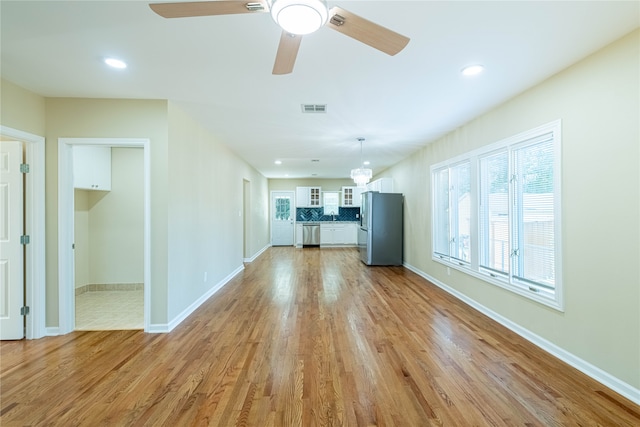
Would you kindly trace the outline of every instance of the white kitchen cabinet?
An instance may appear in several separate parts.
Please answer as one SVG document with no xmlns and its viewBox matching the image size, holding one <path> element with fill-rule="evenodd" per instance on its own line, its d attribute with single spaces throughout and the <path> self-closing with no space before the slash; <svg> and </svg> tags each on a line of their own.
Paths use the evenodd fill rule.
<svg viewBox="0 0 640 427">
<path fill-rule="evenodd" d="M 303 225 L 301 224 L 296 224 L 295 233 L 295 241 L 296 247 L 302 247 L 303 245 Z"/>
<path fill-rule="evenodd" d="M 340 245 L 344 244 L 344 224 L 337 224 L 333 222 L 321 224 L 321 234 L 320 241 L 321 245 Z"/>
<path fill-rule="evenodd" d="M 347 207 L 361 207 L 361 193 L 367 189 L 355 186 L 346 186 L 342 188 L 342 205 L 340 206 Z"/>
<path fill-rule="evenodd" d="M 97 146 L 74 146 L 72 150 L 73 154 L 73 176 L 74 188 L 93 190 L 111 191 L 111 147 Z"/>
<path fill-rule="evenodd" d="M 321 196 L 321 187 L 296 187 L 296 207 L 322 207 Z"/>
<path fill-rule="evenodd" d="M 342 206 L 346 208 L 359 208 L 361 203 L 360 197 L 362 193 L 367 188 L 357 187 L 342 187 Z"/>
<path fill-rule="evenodd" d="M 360 224 L 354 223 L 347 223 L 349 224 L 345 224 L 345 231 L 344 244 L 347 245 L 357 245 L 357 236 L 359 225 Z"/>
<path fill-rule="evenodd" d="M 357 223 L 342 223 L 330 222 L 328 223 L 322 223 L 321 226 L 320 242 L 321 246 L 355 246 L 357 243 Z"/>
<path fill-rule="evenodd" d="M 382 193 L 394 193 L 393 186 L 393 178 L 381 178 L 367 184 L 366 191 L 376 191 Z"/>
</svg>

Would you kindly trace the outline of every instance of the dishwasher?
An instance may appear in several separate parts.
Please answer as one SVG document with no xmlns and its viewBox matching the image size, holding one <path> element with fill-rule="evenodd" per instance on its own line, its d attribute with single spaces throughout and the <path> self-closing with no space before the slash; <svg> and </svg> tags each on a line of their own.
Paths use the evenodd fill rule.
<svg viewBox="0 0 640 427">
<path fill-rule="evenodd" d="M 302 228 L 303 228 L 303 247 L 320 247 L 320 224 L 304 224 Z"/>
</svg>

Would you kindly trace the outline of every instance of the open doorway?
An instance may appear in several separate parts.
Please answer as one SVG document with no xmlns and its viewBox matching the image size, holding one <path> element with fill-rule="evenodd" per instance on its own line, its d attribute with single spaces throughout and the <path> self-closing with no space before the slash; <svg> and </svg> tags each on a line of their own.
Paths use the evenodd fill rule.
<svg viewBox="0 0 640 427">
<path fill-rule="evenodd" d="M 118 213 L 101 206 L 101 212 L 95 211 L 100 216 L 118 215 L 123 217 L 122 221 L 126 223 L 135 215 L 126 212 L 127 197 L 137 197 L 142 200 L 142 230 L 138 230 L 142 235 L 142 266 L 143 329 L 148 332 L 150 321 L 150 193 L 150 156 L 148 139 L 99 138 L 59 138 L 58 143 L 58 169 L 59 189 L 58 193 L 59 225 L 59 292 L 60 334 L 66 334 L 76 329 L 76 258 L 74 253 L 76 225 L 75 220 L 76 209 L 90 210 L 104 203 L 107 197 L 98 190 L 82 199 L 76 208 L 76 191 L 74 187 L 74 167 L 73 149 L 78 146 L 109 147 L 111 152 L 115 152 L 117 157 L 127 157 L 127 154 L 135 153 L 133 158 L 142 158 L 142 165 L 137 164 L 138 172 L 142 177 L 142 196 L 125 196 L 123 201 L 116 203 L 126 207 Z M 112 246 L 110 250 L 124 243 L 123 236 L 127 233 L 126 226 L 116 232 L 108 227 L 108 220 L 102 218 L 102 224 L 93 235 L 88 231 L 89 239 L 94 239 L 97 246 L 84 242 L 90 248 L 98 247 L 98 256 L 89 255 L 95 265 L 92 266 L 96 273 L 93 277 L 101 278 L 114 269 L 113 264 L 106 263 L 101 254 L 105 246 Z M 138 284 L 127 279 L 115 284 L 110 278 L 111 283 L 89 283 L 89 285 L 107 285 L 106 289 L 134 285 Z M 138 147 L 142 150 L 135 152 L 119 151 Z M 86 213 L 88 217 L 85 221 L 91 222 L 90 213 Z M 114 183 L 120 178 L 116 177 Z"/>
<path fill-rule="evenodd" d="M 243 257 L 245 262 L 250 259 L 251 255 L 251 225 L 250 221 L 251 215 L 251 208 L 250 204 L 251 200 L 251 184 L 249 180 L 243 179 Z"/>
<path fill-rule="evenodd" d="M 144 225 L 144 166 L 142 149 L 130 147 L 74 146 L 74 170 L 79 171 L 74 178 L 74 240 L 75 330 L 105 330 L 144 329 L 143 283 Z M 100 168 L 95 162 L 105 162 L 105 176 L 96 173 Z M 87 170 L 88 174 L 84 174 L 83 167 L 91 165 Z M 103 184 L 109 187 L 102 189 Z"/>
</svg>

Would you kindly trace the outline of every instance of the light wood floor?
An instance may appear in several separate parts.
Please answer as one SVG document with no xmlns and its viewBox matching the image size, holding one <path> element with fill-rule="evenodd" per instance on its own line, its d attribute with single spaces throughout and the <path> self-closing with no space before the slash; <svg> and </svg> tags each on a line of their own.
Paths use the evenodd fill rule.
<svg viewBox="0 0 640 427">
<path fill-rule="evenodd" d="M 544 352 L 404 268 L 366 267 L 358 261 L 355 249 L 312 249 L 270 248 L 170 334 L 146 334 L 140 331 L 76 332 L 63 336 L 1 344 L 1 425 L 172 426 L 212 425 L 217 426 L 432 426 L 640 426 L 640 408 Z"/>
</svg>

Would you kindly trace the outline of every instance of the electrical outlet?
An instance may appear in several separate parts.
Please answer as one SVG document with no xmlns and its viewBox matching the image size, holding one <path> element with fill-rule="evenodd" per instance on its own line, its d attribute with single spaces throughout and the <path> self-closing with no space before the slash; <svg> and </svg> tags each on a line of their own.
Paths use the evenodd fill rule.
<svg viewBox="0 0 640 427">
<path fill-rule="evenodd" d="M 206 282 L 207 282 L 208 277 L 208 273 L 206 272 L 204 272 L 204 277 L 203 281 Z"/>
<path fill-rule="evenodd" d="M 450 275 L 451 273 L 450 267 L 447 267 L 447 275 Z"/>
</svg>

